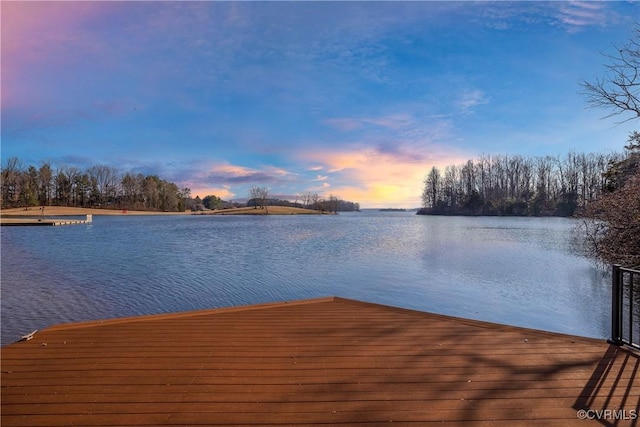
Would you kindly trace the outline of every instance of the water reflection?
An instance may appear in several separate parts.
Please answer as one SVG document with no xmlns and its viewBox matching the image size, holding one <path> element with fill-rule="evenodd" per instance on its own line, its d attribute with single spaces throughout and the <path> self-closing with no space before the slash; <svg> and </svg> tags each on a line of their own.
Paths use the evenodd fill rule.
<svg viewBox="0 0 640 427">
<path fill-rule="evenodd" d="M 334 295 L 465 317 L 588 336 L 605 337 L 609 327 L 609 281 L 571 245 L 574 221 L 555 218 L 493 218 L 427 217 L 404 213 L 362 212 L 335 216 L 205 217 L 95 217 L 93 225 L 73 227 L 23 227 L 2 229 L 2 343 L 9 342 L 29 331 L 62 322 L 177 311 Z"/>
</svg>

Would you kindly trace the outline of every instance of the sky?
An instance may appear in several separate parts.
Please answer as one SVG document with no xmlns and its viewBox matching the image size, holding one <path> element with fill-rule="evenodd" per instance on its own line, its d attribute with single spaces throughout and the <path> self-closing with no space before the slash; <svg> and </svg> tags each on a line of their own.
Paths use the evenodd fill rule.
<svg viewBox="0 0 640 427">
<path fill-rule="evenodd" d="M 631 39 L 640 16 L 640 2 L 207 2 L 1 1 L 1 160 L 17 156 L 24 165 L 74 166 L 83 169 L 97 164 L 112 166 L 123 172 L 154 174 L 191 190 L 192 196 L 214 194 L 226 200 L 245 201 L 252 186 L 268 187 L 271 196 L 292 199 L 304 192 L 333 195 L 368 208 L 419 206 L 424 177 L 432 166 L 443 167 L 487 154 L 560 157 L 572 150 L 585 153 L 621 151 L 634 124 L 623 116 L 607 117 L 608 111 L 589 108 L 579 83 L 606 76 L 607 55 Z"/>
</svg>

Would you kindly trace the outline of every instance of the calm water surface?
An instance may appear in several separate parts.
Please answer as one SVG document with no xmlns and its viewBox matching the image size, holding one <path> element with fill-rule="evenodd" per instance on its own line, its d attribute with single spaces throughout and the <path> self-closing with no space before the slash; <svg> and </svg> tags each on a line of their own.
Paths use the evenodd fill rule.
<svg viewBox="0 0 640 427">
<path fill-rule="evenodd" d="M 606 337 L 609 329 L 610 280 L 576 249 L 573 239 L 575 221 L 561 218 L 481 218 L 417 216 L 413 214 L 371 211 L 330 216 L 270 216 L 266 217 L 202 216 L 95 217 L 92 225 L 57 227 L 3 227 L 1 233 L 1 312 L 2 344 L 10 343 L 25 333 L 59 323 L 317 297 L 333 295 L 470 318 L 593 337 Z"/>
</svg>

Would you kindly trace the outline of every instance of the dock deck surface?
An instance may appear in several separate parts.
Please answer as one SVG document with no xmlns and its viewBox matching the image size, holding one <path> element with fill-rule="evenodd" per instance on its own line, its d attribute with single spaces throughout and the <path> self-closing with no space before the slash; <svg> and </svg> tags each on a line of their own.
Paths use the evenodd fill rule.
<svg viewBox="0 0 640 427">
<path fill-rule="evenodd" d="M 0 226 L 56 226 L 67 225 L 88 224 L 93 221 L 86 219 L 50 218 L 46 218 L 20 217 L 10 218 L 4 217 L 0 217 Z"/>
<path fill-rule="evenodd" d="M 338 298 L 328 298 L 303 301 L 62 325 L 38 332 L 32 339 L 1 348 L 1 426 L 238 425 L 349 425 L 542 426 L 637 425 L 636 414 L 640 405 L 639 356 L 601 340 L 576 337 L 400 309 Z"/>
</svg>

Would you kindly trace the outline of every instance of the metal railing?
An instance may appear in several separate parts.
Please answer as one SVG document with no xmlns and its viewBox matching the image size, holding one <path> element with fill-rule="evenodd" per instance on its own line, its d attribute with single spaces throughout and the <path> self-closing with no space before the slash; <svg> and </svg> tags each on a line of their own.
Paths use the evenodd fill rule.
<svg viewBox="0 0 640 427">
<path fill-rule="evenodd" d="M 612 274 L 612 325 L 611 340 L 614 344 L 621 345 L 626 345 L 640 350 L 640 267 L 635 269 L 625 268 L 618 265 L 613 265 Z"/>
</svg>

